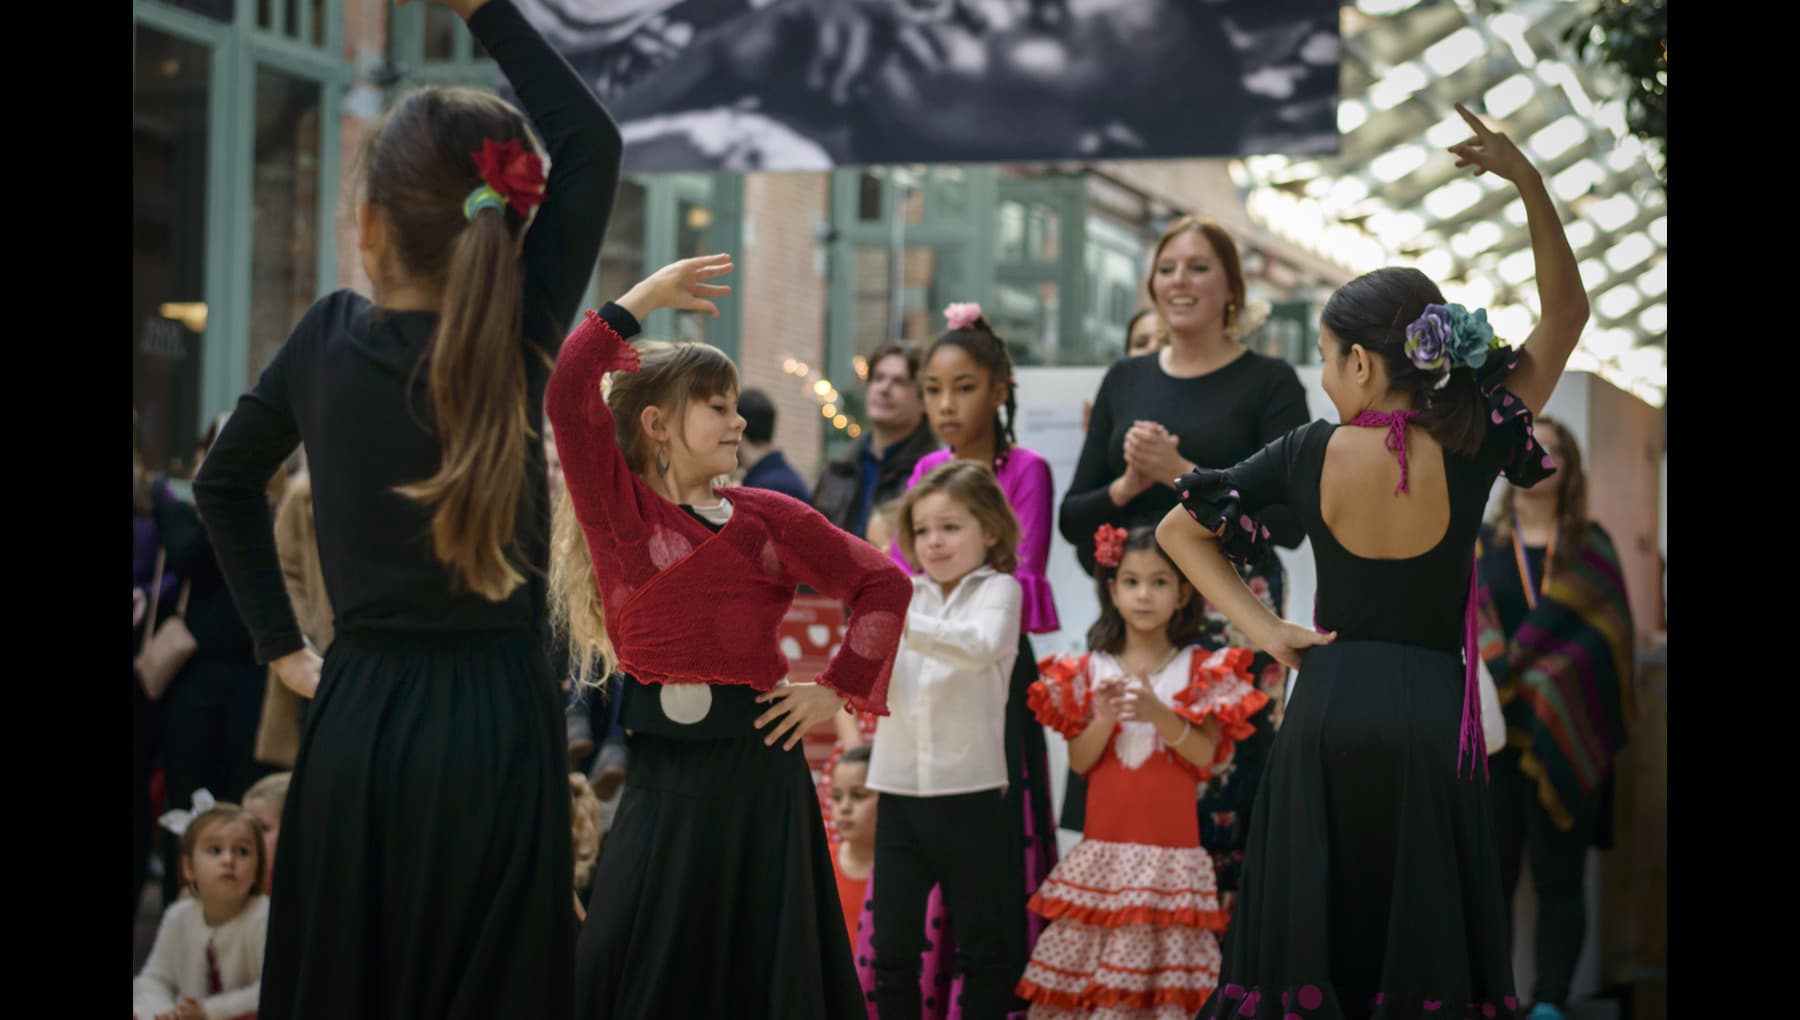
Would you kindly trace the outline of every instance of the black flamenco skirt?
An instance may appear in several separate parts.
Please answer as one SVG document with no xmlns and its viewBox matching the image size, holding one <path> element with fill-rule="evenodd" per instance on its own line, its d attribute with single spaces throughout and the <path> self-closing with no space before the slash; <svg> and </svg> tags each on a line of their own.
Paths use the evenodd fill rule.
<svg viewBox="0 0 1800 1020">
<path fill-rule="evenodd" d="M 282 819 L 271 900 L 259 1015 L 263 1020 L 422 1017 L 478 1020 L 501 1016 L 564 1018 L 572 1016 L 573 877 L 571 812 L 559 701 L 537 634 L 524 631 L 426 637 L 339 634 L 326 659 L 320 688 L 308 711 Z"/>
<path fill-rule="evenodd" d="M 637 1020 L 641 1018 L 866 1020 L 867 1013 L 847 937 L 817 795 L 803 750 L 766 746 L 750 722 L 770 706 L 754 704 L 757 692 L 747 687 L 715 686 L 705 720 L 686 727 L 653 720 L 656 690 L 626 679 L 622 720 L 631 757 L 624 792 L 595 868 L 588 912 L 575 949 L 577 1015 L 588 1020 Z"/>
<path fill-rule="evenodd" d="M 1220 985 L 1202 1016 L 1225 1019 L 1299 1016 L 1305 1020 L 1513 1019 L 1521 1015 L 1513 993 L 1508 906 L 1502 894 L 1498 854 L 1481 762 L 1457 766 L 1464 679 L 1463 663 L 1456 654 L 1385 642 L 1343 642 L 1309 651 L 1256 795 L 1239 898 L 1226 941 Z"/>
</svg>

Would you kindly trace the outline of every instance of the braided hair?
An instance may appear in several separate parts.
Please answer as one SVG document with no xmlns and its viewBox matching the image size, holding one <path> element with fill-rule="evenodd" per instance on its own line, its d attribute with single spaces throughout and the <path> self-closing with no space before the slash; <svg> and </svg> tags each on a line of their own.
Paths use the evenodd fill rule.
<svg viewBox="0 0 1800 1020">
<path fill-rule="evenodd" d="M 1016 385 L 1013 360 L 1006 344 L 994 331 L 985 316 L 977 312 L 972 321 L 949 329 L 933 343 L 926 353 L 925 364 L 943 346 L 955 346 L 966 352 L 972 360 L 990 374 L 991 380 L 1005 383 L 1007 394 L 1003 408 L 995 412 L 993 427 L 996 459 L 1002 458 L 1016 443 L 1014 424 L 1017 413 Z"/>
</svg>

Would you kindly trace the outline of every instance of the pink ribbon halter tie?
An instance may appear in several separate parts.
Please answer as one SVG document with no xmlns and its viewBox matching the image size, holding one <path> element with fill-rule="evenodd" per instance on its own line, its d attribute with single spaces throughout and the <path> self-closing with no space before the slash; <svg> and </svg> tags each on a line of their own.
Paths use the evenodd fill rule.
<svg viewBox="0 0 1800 1020">
<path fill-rule="evenodd" d="M 1349 424 L 1353 426 L 1374 427 L 1385 427 L 1389 430 L 1385 440 L 1386 449 L 1396 454 L 1402 475 L 1395 493 L 1408 492 L 1408 465 L 1406 445 L 1406 427 L 1421 414 L 1415 410 L 1403 410 L 1390 413 L 1366 410 L 1355 417 Z"/>
</svg>

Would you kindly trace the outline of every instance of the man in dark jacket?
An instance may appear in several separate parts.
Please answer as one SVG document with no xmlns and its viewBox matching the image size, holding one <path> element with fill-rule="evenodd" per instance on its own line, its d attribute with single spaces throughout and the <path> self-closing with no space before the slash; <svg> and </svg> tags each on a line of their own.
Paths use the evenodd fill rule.
<svg viewBox="0 0 1800 1020">
<path fill-rule="evenodd" d="M 746 422 L 740 456 L 746 468 L 741 484 L 746 487 L 777 491 L 809 504 L 812 496 L 805 482 L 774 444 L 776 410 L 769 396 L 762 390 L 753 388 L 741 392 L 737 410 Z"/>
<path fill-rule="evenodd" d="M 845 456 L 829 462 L 821 473 L 812 504 L 838 527 L 863 537 L 871 509 L 901 496 L 918 459 L 939 448 L 925 416 L 918 385 L 919 353 L 908 345 L 893 342 L 875 351 L 868 361 L 866 412 L 870 428 Z"/>
</svg>

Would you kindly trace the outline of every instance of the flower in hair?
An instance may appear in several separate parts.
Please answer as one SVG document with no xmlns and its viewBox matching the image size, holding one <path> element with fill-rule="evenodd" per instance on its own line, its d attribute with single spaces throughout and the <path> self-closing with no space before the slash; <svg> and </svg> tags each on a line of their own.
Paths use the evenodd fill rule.
<svg viewBox="0 0 1800 1020">
<path fill-rule="evenodd" d="M 945 317 L 948 329 L 953 330 L 965 329 L 973 325 L 982 315 L 982 309 L 978 303 L 968 302 L 964 303 L 952 303 L 946 306 L 943 313 Z"/>
<path fill-rule="evenodd" d="M 1471 312 L 1460 304 L 1448 304 L 1446 308 L 1451 330 L 1448 352 L 1454 366 L 1478 369 L 1484 365 L 1489 351 L 1494 345 L 1494 331 L 1487 321 L 1485 309 L 1477 309 Z"/>
<path fill-rule="evenodd" d="M 501 143 L 489 138 L 483 140 L 482 150 L 470 154 L 487 186 L 500 195 L 520 217 L 529 217 L 535 207 L 543 202 L 546 179 L 543 159 L 530 151 L 516 138 Z"/>
<path fill-rule="evenodd" d="M 1098 564 L 1111 568 L 1117 566 L 1121 562 L 1128 533 L 1125 529 L 1103 524 L 1095 531 L 1095 559 Z"/>
<path fill-rule="evenodd" d="M 1438 387 L 1447 382 L 1450 368 L 1448 349 L 1452 335 L 1449 314 L 1444 305 L 1428 304 L 1421 316 L 1406 327 L 1404 351 L 1410 362 L 1420 370 L 1439 375 Z"/>
</svg>

